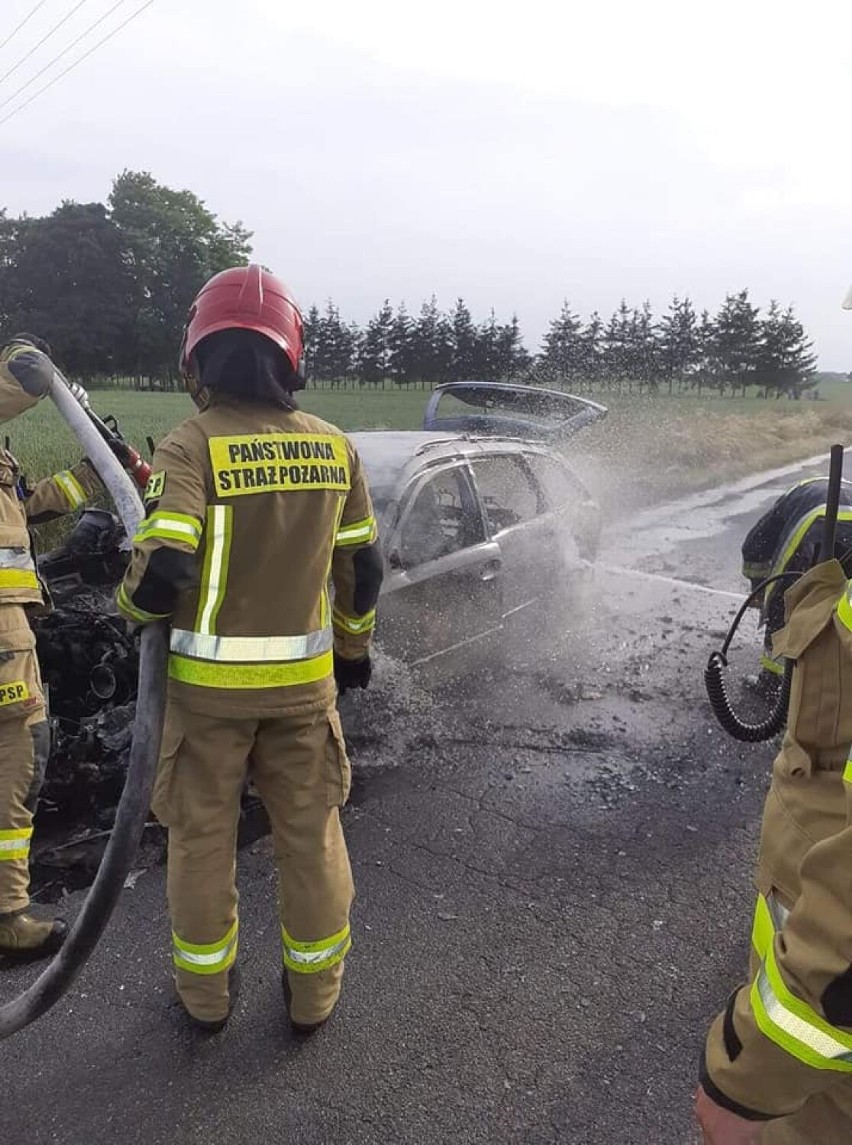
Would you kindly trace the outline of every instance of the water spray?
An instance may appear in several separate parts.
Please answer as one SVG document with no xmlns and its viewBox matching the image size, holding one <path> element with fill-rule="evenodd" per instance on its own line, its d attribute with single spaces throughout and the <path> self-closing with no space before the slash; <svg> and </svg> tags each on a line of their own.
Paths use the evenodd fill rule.
<svg viewBox="0 0 852 1145">
<path fill-rule="evenodd" d="M 598 571 L 602 570 L 621 577 L 627 577 L 665 584 L 669 586 L 741 601 L 742 594 L 660 574 L 642 571 L 596 561 L 593 563 L 589 562 L 588 568 Z"/>
</svg>

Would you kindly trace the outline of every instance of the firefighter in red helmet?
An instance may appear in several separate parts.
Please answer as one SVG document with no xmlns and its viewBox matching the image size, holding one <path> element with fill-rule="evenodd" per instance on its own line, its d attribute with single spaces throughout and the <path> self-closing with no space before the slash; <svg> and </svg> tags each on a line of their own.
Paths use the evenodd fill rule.
<svg viewBox="0 0 852 1145">
<path fill-rule="evenodd" d="M 220 1029 L 231 1011 L 238 938 L 235 850 L 241 793 L 250 778 L 269 813 L 278 865 L 284 990 L 294 1031 L 311 1033 L 328 1019 L 340 994 L 344 957 L 351 946 L 349 917 L 354 885 L 338 812 L 349 794 L 351 774 L 336 706 L 336 690 L 367 686 L 371 674 L 369 650 L 383 570 L 368 487 L 356 449 L 339 429 L 297 409 L 292 394 L 303 386 L 302 317 L 289 289 L 269 272 L 255 265 L 222 271 L 203 287 L 189 313 L 180 356 L 181 375 L 200 412 L 174 429 L 157 449 L 146 498 L 146 516 L 135 538 L 132 561 L 117 596 L 123 615 L 140 624 L 167 618 L 170 626 L 169 704 L 152 807 L 169 832 L 168 887 L 177 993 L 191 1018 L 206 1029 Z"/>
</svg>

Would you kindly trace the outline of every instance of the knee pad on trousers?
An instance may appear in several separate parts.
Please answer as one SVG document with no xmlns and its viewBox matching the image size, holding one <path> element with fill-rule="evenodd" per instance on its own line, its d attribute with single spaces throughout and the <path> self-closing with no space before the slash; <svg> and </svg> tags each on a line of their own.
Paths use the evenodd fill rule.
<svg viewBox="0 0 852 1145">
<path fill-rule="evenodd" d="M 29 812 L 35 813 L 40 791 L 44 781 L 51 743 L 49 723 L 45 720 L 31 726 L 30 731 L 33 743 L 33 777 L 28 791 L 23 804 Z"/>
</svg>

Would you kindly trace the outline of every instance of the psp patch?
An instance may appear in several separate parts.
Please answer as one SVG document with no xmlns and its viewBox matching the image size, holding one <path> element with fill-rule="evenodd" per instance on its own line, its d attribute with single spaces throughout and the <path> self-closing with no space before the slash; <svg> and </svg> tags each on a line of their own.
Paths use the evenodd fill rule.
<svg viewBox="0 0 852 1145">
<path fill-rule="evenodd" d="M 0 685 L 0 707 L 15 703 L 24 702 L 30 699 L 30 691 L 26 682 L 22 681 L 14 681 L 4 685 Z"/>
<path fill-rule="evenodd" d="M 149 501 L 159 499 L 163 494 L 165 489 L 166 477 L 165 471 L 152 473 L 148 481 L 144 494 L 144 501 Z"/>
<path fill-rule="evenodd" d="M 222 498 L 258 493 L 321 490 L 347 491 L 350 487 L 349 461 L 345 438 L 323 434 L 286 434 L 282 433 L 210 438 L 209 449 L 216 495 Z"/>
</svg>

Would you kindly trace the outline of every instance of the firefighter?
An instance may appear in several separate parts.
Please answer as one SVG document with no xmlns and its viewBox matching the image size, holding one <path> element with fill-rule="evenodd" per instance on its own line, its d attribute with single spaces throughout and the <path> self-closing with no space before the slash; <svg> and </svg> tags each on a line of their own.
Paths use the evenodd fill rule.
<svg viewBox="0 0 852 1145">
<path fill-rule="evenodd" d="M 774 652 L 795 661 L 787 726 L 764 808 L 756 876 L 757 897 L 751 940 L 749 983 L 735 990 L 713 1024 L 706 1040 L 696 1111 L 707 1145 L 840 1145 L 852 1139 L 852 773 L 852 585 L 839 561 L 831 558 L 808 571 L 785 593 L 785 624 L 774 641 Z M 843 306 L 852 310 L 852 291 Z"/>
<path fill-rule="evenodd" d="M 0 959 L 28 960 L 48 956 L 61 946 L 68 932 L 62 919 L 38 919 L 30 911 L 28 862 L 33 819 L 50 749 L 46 708 L 35 650 L 35 641 L 26 613 L 48 607 L 35 568 L 27 525 L 38 525 L 79 508 L 101 487 L 94 468 L 86 461 L 28 488 L 12 454 L 0 448 L 0 718 Z M 8 422 L 38 403 L 50 390 L 54 370 L 48 344 L 30 335 L 17 335 L 0 349 L 0 422 Z"/>
<path fill-rule="evenodd" d="M 766 579 L 784 572 L 802 573 L 813 565 L 818 552 L 825 509 L 828 484 L 827 478 L 817 477 L 802 481 L 782 495 L 749 531 L 742 545 L 742 572 L 755 590 Z M 762 692 L 772 692 L 783 676 L 783 660 L 772 652 L 772 638 L 784 625 L 784 593 L 790 581 L 776 581 L 768 585 L 753 606 L 761 608 L 761 623 L 764 628 L 764 645 L 759 676 L 750 680 Z M 835 554 L 841 560 L 848 574 L 852 572 L 852 483 L 842 482 Z"/>
<path fill-rule="evenodd" d="M 708 1034 L 698 1109 L 710 1145 L 755 1141 L 768 1145 L 839 1145 L 852 1137 L 852 792 L 852 587 L 838 561 L 832 559 L 807 572 L 786 594 L 788 621 L 776 638 L 776 650 L 796 660 L 788 723 L 764 810 L 756 883 L 758 894 L 752 934 L 750 983 L 734 992 Z"/>
<path fill-rule="evenodd" d="M 206 283 L 190 309 L 180 356 L 181 375 L 200 412 L 175 428 L 156 450 L 143 522 L 117 600 L 126 618 L 139 624 L 168 619 L 170 627 L 169 685 L 166 721 L 152 807 L 169 834 L 167 882 L 177 993 L 189 1017 L 206 1031 L 222 1029 L 233 1005 L 238 929 L 235 853 L 241 794 L 251 780 L 269 813 L 278 868 L 284 992 L 294 1032 L 309 1035 L 328 1019 L 340 994 L 344 958 L 351 946 L 349 912 L 354 890 L 339 812 L 349 794 L 351 772 L 335 702 L 337 688 L 366 687 L 371 675 L 370 645 L 383 569 L 369 491 L 358 453 L 339 429 L 299 410 L 292 394 L 303 387 L 302 317 L 288 287 L 266 270 L 254 265 L 224 271 Z"/>
</svg>

